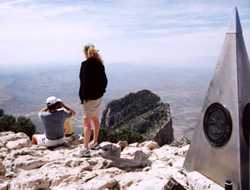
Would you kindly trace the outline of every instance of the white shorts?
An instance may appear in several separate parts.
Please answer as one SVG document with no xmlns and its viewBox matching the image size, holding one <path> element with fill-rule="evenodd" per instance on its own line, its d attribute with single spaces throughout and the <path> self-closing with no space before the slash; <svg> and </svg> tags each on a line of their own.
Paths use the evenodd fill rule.
<svg viewBox="0 0 250 190">
<path fill-rule="evenodd" d="M 95 116 L 99 116 L 99 114 L 101 106 L 102 98 L 98 98 L 100 99 L 92 100 L 84 101 L 83 106 L 82 104 L 83 108 L 83 115 L 86 117 L 90 117 L 90 118 Z"/>
<path fill-rule="evenodd" d="M 47 147 L 51 147 L 61 145 L 64 143 L 64 138 L 59 139 L 55 140 L 51 140 L 47 139 L 48 138 L 44 135 L 46 134 L 38 134 L 34 135 L 34 136 L 37 141 L 38 146 L 39 145 L 43 145 Z"/>
</svg>

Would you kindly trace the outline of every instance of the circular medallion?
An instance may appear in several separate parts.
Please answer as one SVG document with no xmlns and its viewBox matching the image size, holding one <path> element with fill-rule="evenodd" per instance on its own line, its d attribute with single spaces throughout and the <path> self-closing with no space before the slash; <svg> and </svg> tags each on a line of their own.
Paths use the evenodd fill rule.
<svg viewBox="0 0 250 190">
<path fill-rule="evenodd" d="M 231 136 L 232 130 L 232 120 L 229 111 L 222 105 L 218 103 L 215 103 L 210 105 L 207 109 L 204 117 L 203 126 L 205 135 L 211 145 L 216 147 L 220 147 L 226 144 L 229 140 Z"/>
</svg>

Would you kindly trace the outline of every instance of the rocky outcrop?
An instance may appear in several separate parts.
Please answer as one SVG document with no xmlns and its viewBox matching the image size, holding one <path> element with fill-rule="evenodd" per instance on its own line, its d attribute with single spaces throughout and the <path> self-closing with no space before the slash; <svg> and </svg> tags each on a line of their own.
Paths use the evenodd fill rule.
<svg viewBox="0 0 250 190">
<path fill-rule="evenodd" d="M 174 139 L 174 132 L 172 126 L 172 121 L 170 112 L 170 108 L 169 104 L 161 102 L 160 97 L 153 93 L 148 90 L 143 90 L 136 93 L 131 93 L 120 99 L 114 100 L 109 103 L 104 110 L 102 119 L 101 124 L 104 128 L 113 130 L 128 129 L 137 133 L 141 134 L 145 140 L 154 140 L 161 146 L 165 144 L 170 144 Z"/>
<path fill-rule="evenodd" d="M 168 189 L 174 185 L 181 187 L 188 190 L 216 190 L 221 190 L 223 189 L 200 174 L 195 172 L 191 173 L 187 173 L 182 167 L 185 155 L 190 145 L 178 147 L 167 145 L 159 147 L 157 143 L 153 141 L 148 141 L 141 143 L 128 144 L 124 142 L 119 144 L 123 147 L 123 151 L 119 145 L 108 142 L 104 142 L 100 144 L 100 150 L 95 150 L 91 151 L 91 158 L 79 158 L 74 156 L 82 146 L 77 139 L 66 139 L 68 143 L 64 146 L 49 150 L 47 148 L 35 145 L 30 145 L 30 141 L 24 144 L 18 149 L 7 147 L 8 141 L 22 142 L 27 140 L 27 136 L 22 133 L 5 132 L 0 134 L 0 150 L 1 154 L 0 161 L 0 190 L 73 190 L 139 190 L 143 189 L 158 190 Z M 74 140 L 73 144 L 70 143 Z"/>
</svg>

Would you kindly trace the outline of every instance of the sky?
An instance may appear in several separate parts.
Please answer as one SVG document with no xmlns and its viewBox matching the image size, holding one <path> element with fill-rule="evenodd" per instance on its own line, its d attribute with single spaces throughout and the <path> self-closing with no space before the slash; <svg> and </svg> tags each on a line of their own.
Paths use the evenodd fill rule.
<svg viewBox="0 0 250 190">
<path fill-rule="evenodd" d="M 106 64 L 121 63 L 155 64 L 197 63 L 207 60 L 214 60 L 219 54 L 223 44 L 225 34 L 233 15 L 234 6 L 237 5 L 242 23 L 246 46 L 250 53 L 250 0 L 168 0 L 0 0 L 0 65 L 16 65 L 67 64 L 78 64 L 83 58 L 82 47 L 87 43 L 93 43 L 100 52 Z"/>
</svg>

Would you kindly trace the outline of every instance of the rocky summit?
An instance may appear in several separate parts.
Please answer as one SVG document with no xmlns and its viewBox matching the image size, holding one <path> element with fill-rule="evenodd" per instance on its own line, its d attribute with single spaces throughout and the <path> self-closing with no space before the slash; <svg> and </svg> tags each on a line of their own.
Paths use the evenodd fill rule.
<svg viewBox="0 0 250 190">
<path fill-rule="evenodd" d="M 157 142 L 161 146 L 165 144 L 170 144 L 174 139 L 174 132 L 172 126 L 172 120 L 170 112 L 170 108 L 169 104 L 161 102 L 160 97 L 148 90 L 142 90 L 135 93 L 130 93 L 124 97 L 116 100 L 111 101 L 106 107 L 103 113 L 101 124 L 103 128 L 115 130 L 127 129 L 135 132 L 141 134 L 144 140 L 153 140 Z"/>
<path fill-rule="evenodd" d="M 195 172 L 187 173 L 182 167 L 186 153 L 190 146 L 185 142 L 185 138 L 179 139 L 178 147 L 170 145 L 165 145 L 161 147 L 154 141 L 146 141 L 142 143 L 127 144 L 126 142 L 120 142 L 116 144 L 108 142 L 104 142 L 100 144 L 100 150 L 92 150 L 90 158 L 85 158 L 77 157 L 77 153 L 83 146 L 78 136 L 67 138 L 64 146 L 59 147 L 52 149 L 48 149 L 42 146 L 32 145 L 28 137 L 23 133 L 3 132 L 0 135 L 0 190 L 168 190 L 172 189 L 203 190 L 209 189 L 218 190 L 223 189 L 200 174 Z"/>
</svg>

